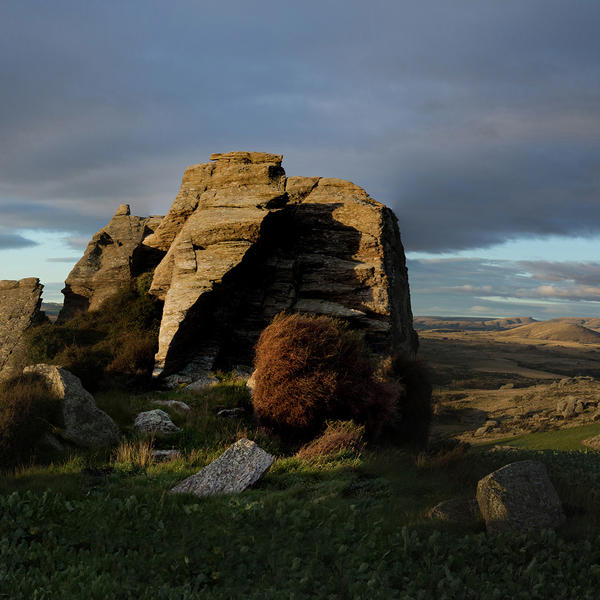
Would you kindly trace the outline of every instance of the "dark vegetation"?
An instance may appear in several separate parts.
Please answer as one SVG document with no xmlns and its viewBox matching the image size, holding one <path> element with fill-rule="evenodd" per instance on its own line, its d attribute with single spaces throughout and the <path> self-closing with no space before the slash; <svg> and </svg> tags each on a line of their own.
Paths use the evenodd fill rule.
<svg viewBox="0 0 600 600">
<path fill-rule="evenodd" d="M 157 343 L 161 312 L 161 303 L 146 294 L 151 282 L 151 275 L 145 274 L 137 279 L 134 289 L 124 290 L 106 302 L 100 310 L 82 314 L 67 322 L 58 324 L 46 323 L 32 329 L 28 341 L 28 358 L 31 363 L 48 363 L 61 365 L 79 377 L 87 390 L 94 391 L 102 387 L 144 388 L 149 385 Z"/>
<path fill-rule="evenodd" d="M 29 460 L 35 453 L 37 444 L 45 433 L 49 432 L 53 426 L 58 425 L 59 408 L 57 399 L 52 395 L 43 378 L 32 374 L 25 374 L 0 384 L 0 469 L 12 468 Z"/>
</svg>

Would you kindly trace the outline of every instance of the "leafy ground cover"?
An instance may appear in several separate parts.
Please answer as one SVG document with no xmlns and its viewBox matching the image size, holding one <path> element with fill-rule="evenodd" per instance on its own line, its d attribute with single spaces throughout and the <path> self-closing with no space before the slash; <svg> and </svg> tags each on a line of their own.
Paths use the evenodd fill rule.
<svg viewBox="0 0 600 600">
<path fill-rule="evenodd" d="M 351 448 L 334 455 L 303 459 L 294 455 L 296 449 L 270 438 L 256 426 L 249 412 L 243 420 L 218 419 L 215 411 L 220 407 L 249 406 L 244 384 L 224 376 L 222 383 L 201 393 L 167 392 L 128 395 L 120 391 L 99 393 L 97 402 L 117 420 L 128 436 L 118 450 L 104 453 L 77 453 L 46 464 L 33 464 L 0 478 L 0 596 L 13 599 L 80 598 L 156 599 L 305 598 L 547 598 L 548 590 L 557 598 L 594 598 L 600 582 L 600 454 L 593 452 L 467 449 L 460 447 L 425 455 L 389 446 L 372 447 L 360 453 Z M 462 527 L 429 520 L 425 513 L 439 501 L 453 497 L 474 495 L 478 478 L 511 461 L 535 457 L 545 462 L 570 518 L 561 530 L 488 538 L 480 521 Z M 172 486 L 204 466 L 240 436 L 250 437 L 278 457 L 268 475 L 254 488 L 239 495 L 203 499 L 168 494 Z M 152 406 L 155 399 L 181 399 L 193 408 L 187 416 L 170 413 L 184 431 L 172 438 L 148 440 L 136 438 L 130 428 L 135 412 Z M 155 464 L 147 454 L 150 447 L 180 447 L 181 458 Z"/>
</svg>

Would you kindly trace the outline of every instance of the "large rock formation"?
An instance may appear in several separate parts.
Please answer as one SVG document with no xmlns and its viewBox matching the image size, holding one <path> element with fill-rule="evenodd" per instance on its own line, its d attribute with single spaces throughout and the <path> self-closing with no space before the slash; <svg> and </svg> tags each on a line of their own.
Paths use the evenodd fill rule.
<svg viewBox="0 0 600 600">
<path fill-rule="evenodd" d="M 174 205 L 156 230 L 144 243 L 167 253 L 156 271 L 150 292 L 165 301 L 155 373 L 179 373 L 174 382 L 194 381 L 216 364 L 224 367 L 251 363 L 253 347 L 261 331 L 280 310 L 324 314 L 349 320 L 354 327 L 363 330 L 375 351 L 416 350 L 405 261 L 395 216 L 388 208 L 370 198 L 362 188 L 343 180 L 314 177 L 285 177 L 279 154 L 236 152 L 212 155 L 212 162 L 187 168 Z"/>
<path fill-rule="evenodd" d="M 162 218 L 157 216 L 144 218 L 130 215 L 130 205 L 122 204 L 117 210 L 109 224 L 93 236 L 84 253 L 67 278 L 63 292 L 65 298 L 63 308 L 59 315 L 59 321 L 66 321 L 81 312 L 98 309 L 106 300 L 123 288 L 129 287 L 133 278 L 155 267 L 161 259 L 163 254 L 143 244 L 143 240 L 155 230 Z"/>
<path fill-rule="evenodd" d="M 275 314 L 284 310 L 321 314 L 345 319 L 355 328 L 363 331 L 371 347 L 377 352 L 416 351 L 417 338 L 413 329 L 407 273 L 396 218 L 390 209 L 370 198 L 362 188 L 343 180 L 315 177 L 286 177 L 279 155 L 250 152 L 232 152 L 212 155 L 210 163 L 191 166 L 185 171 L 181 187 L 169 212 L 159 223 L 129 216 L 129 211 L 120 209 L 107 228 L 97 234 L 67 281 L 64 317 L 79 309 L 96 309 L 109 291 L 132 278 L 135 253 L 143 249 L 146 256 L 163 257 L 155 270 L 150 293 L 165 302 L 154 374 L 164 376 L 172 384 L 199 381 L 212 369 L 251 364 L 256 339 Z M 121 226 L 119 219 L 139 223 L 136 236 L 131 233 L 133 225 Z M 117 249 L 117 240 L 129 240 Z"/>
<path fill-rule="evenodd" d="M 40 317 L 41 296 L 43 287 L 37 278 L 26 278 L 19 281 L 5 280 L 0 281 L 0 380 L 5 380 L 20 374 L 25 363 L 25 333 Z"/>
</svg>

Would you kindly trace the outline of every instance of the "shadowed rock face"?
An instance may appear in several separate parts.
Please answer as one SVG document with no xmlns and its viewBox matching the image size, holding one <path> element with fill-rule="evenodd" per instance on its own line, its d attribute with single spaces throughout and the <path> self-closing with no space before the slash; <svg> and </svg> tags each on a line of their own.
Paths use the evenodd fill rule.
<svg viewBox="0 0 600 600">
<path fill-rule="evenodd" d="M 5 280 L 0 281 L 0 380 L 5 380 L 20 374 L 25 363 L 25 354 L 26 350 L 24 336 L 26 332 L 40 317 L 41 296 L 43 287 L 37 278 L 26 278 L 19 281 Z"/>
<path fill-rule="evenodd" d="M 63 321 L 73 318 L 78 313 L 97 309 L 109 298 L 122 289 L 130 286 L 133 278 L 142 273 L 155 267 L 164 254 L 144 245 L 143 239 L 152 233 L 161 221 L 162 217 L 140 217 L 130 215 L 129 205 L 123 203 L 117 210 L 109 224 L 93 236 L 84 253 L 67 278 L 63 292 L 65 298 L 63 307 L 57 320 Z"/>
<path fill-rule="evenodd" d="M 141 249 L 157 263 L 149 293 L 164 301 L 155 374 L 165 376 L 173 384 L 202 380 L 211 369 L 251 364 L 256 339 L 277 313 L 284 310 L 329 315 L 347 320 L 352 327 L 362 331 L 375 352 L 416 351 L 417 338 L 413 328 L 407 272 L 397 221 L 391 210 L 369 197 L 363 189 L 345 180 L 315 177 L 287 177 L 281 165 L 282 155 L 254 152 L 235 152 L 211 155 L 211 162 L 188 167 L 172 207 L 160 222 L 130 216 L 127 206 L 120 208 L 110 224 L 95 236 L 66 282 L 64 315 L 98 307 L 112 290 L 129 282 L 136 267 L 135 253 Z"/>
</svg>

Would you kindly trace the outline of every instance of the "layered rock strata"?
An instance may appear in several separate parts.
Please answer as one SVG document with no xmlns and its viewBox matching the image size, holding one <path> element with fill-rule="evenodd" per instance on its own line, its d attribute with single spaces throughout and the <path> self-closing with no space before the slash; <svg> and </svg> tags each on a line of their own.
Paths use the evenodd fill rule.
<svg viewBox="0 0 600 600">
<path fill-rule="evenodd" d="M 108 225 L 95 234 L 89 243 L 82 257 L 77 263 L 65 281 L 65 287 L 62 291 L 65 297 L 63 307 L 58 317 L 58 321 L 65 321 L 82 312 L 98 309 L 108 299 L 122 289 L 130 286 L 133 278 L 155 267 L 164 254 L 144 244 L 144 238 L 152 234 L 162 219 L 160 216 L 145 217 L 131 216 L 129 204 L 121 204 Z"/>
<path fill-rule="evenodd" d="M 25 363 L 26 346 L 25 341 L 25 335 L 28 329 L 40 319 L 41 298 L 43 287 L 37 278 L 26 278 L 18 281 L 8 280 L 0 280 L 0 380 L 5 380 L 20 374 Z"/>
<path fill-rule="evenodd" d="M 363 331 L 372 347 L 378 351 L 416 351 L 405 260 L 396 219 L 391 210 L 369 197 L 363 189 L 344 180 L 315 177 L 286 177 L 281 165 L 281 155 L 235 152 L 210 156 L 213 162 L 187 168 L 174 205 L 146 244 L 167 253 L 155 272 L 150 292 L 165 301 L 155 373 L 180 374 L 173 382 L 187 382 L 196 379 L 216 365 L 228 368 L 236 364 L 250 364 L 257 337 L 276 313 L 286 310 L 328 315 L 348 320 L 352 326 Z"/>
<path fill-rule="evenodd" d="M 155 372 L 174 384 L 204 381 L 210 370 L 251 364 L 255 342 L 276 313 L 284 310 L 327 315 L 343 319 L 362 332 L 375 352 L 416 351 L 417 337 L 413 329 L 407 273 L 397 220 L 391 210 L 373 199 L 361 188 L 349 181 L 318 177 L 285 177 L 280 155 L 252 152 L 232 152 L 211 155 L 211 162 L 187 167 L 173 205 L 161 221 L 147 222 L 120 209 L 107 227 L 96 235 L 66 283 L 65 315 L 74 313 L 73 308 L 96 309 L 111 290 L 131 280 L 135 254 L 143 248 L 146 256 L 160 258 L 149 293 L 164 301 Z M 123 218 L 136 221 L 143 233 L 123 235 Z M 113 240 L 129 240 L 119 250 L 103 242 L 105 234 Z"/>
</svg>

